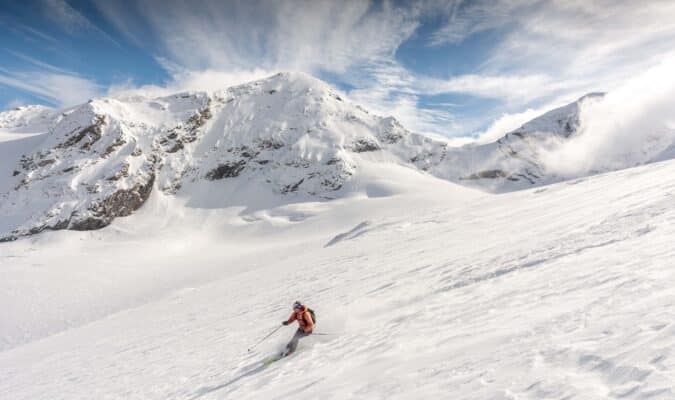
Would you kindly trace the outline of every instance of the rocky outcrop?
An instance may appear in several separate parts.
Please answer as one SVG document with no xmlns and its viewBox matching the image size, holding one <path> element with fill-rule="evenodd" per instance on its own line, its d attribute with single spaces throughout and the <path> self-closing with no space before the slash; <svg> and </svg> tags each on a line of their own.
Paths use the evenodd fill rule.
<svg viewBox="0 0 675 400">
<path fill-rule="evenodd" d="M 77 144 L 84 150 L 89 150 L 101 137 L 102 131 L 101 127 L 105 124 L 105 116 L 101 115 L 96 115 L 95 119 L 91 125 L 81 129 L 75 133 L 70 134 L 64 143 L 57 145 L 57 148 L 64 148 L 71 147 Z"/>
<path fill-rule="evenodd" d="M 377 142 L 365 139 L 360 139 L 355 142 L 352 146 L 351 150 L 357 153 L 376 151 L 381 149 L 380 145 Z"/>
<path fill-rule="evenodd" d="M 130 189 L 120 189 L 101 200 L 89 205 L 86 216 L 82 217 L 77 213 L 72 215 L 66 228 L 76 230 L 86 230 L 99 229 L 108 225 L 116 218 L 130 215 L 141 207 L 150 196 L 153 186 L 155 178 L 155 174 L 151 174 L 145 179 L 147 181 L 138 183 Z"/>
<path fill-rule="evenodd" d="M 212 181 L 227 178 L 237 177 L 244 169 L 246 165 L 246 161 L 240 161 L 230 164 L 221 164 L 216 167 L 208 172 L 205 176 L 205 178 Z"/>
</svg>

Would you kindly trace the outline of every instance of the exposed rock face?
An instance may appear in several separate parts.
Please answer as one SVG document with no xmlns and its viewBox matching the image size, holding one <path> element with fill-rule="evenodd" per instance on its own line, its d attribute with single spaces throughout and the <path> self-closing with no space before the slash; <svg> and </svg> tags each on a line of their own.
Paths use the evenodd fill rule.
<svg viewBox="0 0 675 400">
<path fill-rule="evenodd" d="M 10 189 L 0 194 L 0 223 L 6 220 L 17 220 L 16 225 L 1 224 L 5 231 L 0 233 L 0 240 L 7 241 L 46 230 L 69 229 L 96 229 L 107 225 L 116 217 L 129 215 L 146 201 L 152 190 L 157 159 L 153 151 L 131 162 L 133 148 L 140 145 L 138 133 L 147 128 L 119 119 L 115 112 L 120 105 L 112 100 L 104 99 L 94 101 L 64 112 L 53 121 L 42 145 L 33 152 L 23 156 L 14 174 L 16 184 Z"/>
<path fill-rule="evenodd" d="M 500 170 L 487 170 L 485 171 L 481 171 L 477 173 L 472 174 L 465 178 L 463 179 L 491 179 L 508 177 L 510 175 L 504 171 Z"/>
<path fill-rule="evenodd" d="M 77 144 L 81 149 L 86 150 L 91 149 L 92 145 L 98 141 L 101 137 L 102 131 L 101 127 L 105 122 L 105 116 L 101 115 L 96 115 L 92 124 L 80 130 L 74 134 L 69 135 L 64 143 L 57 145 L 57 148 L 64 148 L 71 147 Z"/>
<path fill-rule="evenodd" d="M 219 180 L 225 178 L 229 178 L 238 176 L 243 170 L 246 165 L 246 161 L 241 161 L 231 164 L 221 164 L 217 167 L 210 171 L 204 177 L 209 180 Z"/>
<path fill-rule="evenodd" d="M 150 195 L 155 179 L 154 174 L 150 174 L 147 178 L 146 182 L 140 182 L 129 189 L 120 189 L 108 196 L 101 201 L 90 205 L 88 209 L 90 212 L 86 218 L 72 218 L 67 228 L 75 230 L 88 230 L 101 228 L 110 224 L 114 218 L 126 216 L 130 215 L 144 204 Z"/>
<path fill-rule="evenodd" d="M 376 151 L 381 149 L 379 145 L 374 141 L 370 141 L 363 139 L 362 139 L 355 141 L 352 147 L 352 151 L 358 153 Z"/>
</svg>

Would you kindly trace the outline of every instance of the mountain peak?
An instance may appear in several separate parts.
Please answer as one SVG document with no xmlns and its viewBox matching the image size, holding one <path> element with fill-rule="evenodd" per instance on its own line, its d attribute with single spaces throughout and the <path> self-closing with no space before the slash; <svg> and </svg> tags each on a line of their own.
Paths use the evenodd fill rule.
<svg viewBox="0 0 675 400">
<path fill-rule="evenodd" d="M 312 85 L 326 85 L 325 82 L 307 73 L 300 71 L 283 71 L 262 80 L 271 81 L 300 82 Z"/>
<path fill-rule="evenodd" d="M 526 135 L 530 137 L 539 136 L 546 138 L 552 135 L 564 137 L 569 137 L 575 133 L 579 127 L 580 107 L 583 102 L 591 100 L 597 100 L 602 98 L 606 94 L 602 92 L 592 92 L 581 97 L 575 101 L 568 104 L 551 110 L 527 122 L 520 127 L 501 138 L 498 142 L 504 142 L 510 140 L 515 136 L 521 138 Z"/>
<path fill-rule="evenodd" d="M 606 94 L 606 92 L 592 92 L 588 93 L 578 99 L 577 102 L 580 102 L 587 99 L 595 99 L 604 97 Z"/>
<path fill-rule="evenodd" d="M 381 118 L 345 101 L 327 84 L 304 73 L 289 72 L 212 93 L 188 92 L 156 98 L 137 97 L 132 99 L 98 98 L 65 111 L 48 126 L 49 134 L 38 148 L 23 157 L 12 173 L 9 185 L 1 195 L 0 215 L 19 222 L 1 235 L 8 239 L 48 229 L 90 229 L 105 226 L 117 217 L 129 215 L 146 201 L 153 189 L 165 194 L 185 197 L 200 205 L 203 199 L 196 193 L 242 184 L 268 191 L 267 196 L 299 196 L 316 199 L 334 199 L 360 188 L 346 186 L 359 173 L 364 153 L 378 151 L 410 134 L 391 118 Z M 218 204 L 225 207 L 236 196 L 228 195 Z"/>
<path fill-rule="evenodd" d="M 309 94 L 313 92 L 324 93 L 333 91 L 333 88 L 327 83 L 306 73 L 298 71 L 286 71 L 258 80 L 222 90 L 222 92 L 235 91 L 245 89 L 260 88 L 261 91 L 271 94 L 281 91 L 288 91 L 296 95 Z"/>
</svg>

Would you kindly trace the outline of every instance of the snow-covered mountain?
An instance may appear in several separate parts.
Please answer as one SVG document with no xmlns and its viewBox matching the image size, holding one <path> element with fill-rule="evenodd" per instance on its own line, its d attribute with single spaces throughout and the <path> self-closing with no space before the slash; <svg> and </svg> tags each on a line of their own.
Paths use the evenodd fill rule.
<svg viewBox="0 0 675 400">
<path fill-rule="evenodd" d="M 570 104 L 550 111 L 528 122 L 494 142 L 480 145 L 470 144 L 458 148 L 432 147 L 424 157 L 416 157 L 412 162 L 436 176 L 462 184 L 493 192 L 503 192 L 524 189 L 560 181 L 569 178 L 548 170 L 547 166 L 540 156 L 542 150 L 554 150 L 577 133 L 580 125 L 580 107 L 583 102 L 602 98 L 602 93 L 594 93 L 585 96 Z"/>
<path fill-rule="evenodd" d="M 49 121 L 48 132 L 40 145 L 19 160 L 0 195 L 0 240 L 12 240 L 21 236 L 54 229 L 88 230 L 106 226 L 116 217 L 129 215 L 144 203 L 153 189 L 178 196 L 194 203 L 204 203 L 204 197 L 195 194 L 229 187 L 229 193 L 209 199 L 207 207 L 219 207 L 256 201 L 241 194 L 256 187 L 268 191 L 263 197 L 282 198 L 281 202 L 296 202 L 303 199 L 330 200 L 370 190 L 368 185 L 356 184 L 365 164 L 397 164 L 424 169 L 436 154 L 447 148 L 446 143 L 408 132 L 393 118 L 382 118 L 344 100 L 325 83 L 301 73 L 283 73 L 270 78 L 212 93 L 182 93 L 167 97 L 149 99 L 140 97 L 96 99 L 55 116 L 38 109 L 23 109 L 22 120 Z M 12 121 L 21 119 L 12 114 Z"/>
<path fill-rule="evenodd" d="M 377 117 L 350 103 L 326 85 L 303 74 L 286 74 L 213 93 L 185 93 L 159 98 L 103 98 L 57 113 L 47 109 L 23 108 L 0 114 L 0 193 L 0 226 L 6 240 L 45 229 L 42 234 L 0 244 L 0 399 L 31 399 L 380 399 L 458 398 L 463 399 L 675 399 L 673 258 L 675 231 L 675 160 L 524 190 L 563 178 L 548 171 L 540 149 L 554 149 L 582 135 L 584 102 L 598 100 L 597 95 L 543 115 L 491 145 L 457 147 L 407 131 L 393 119 Z M 271 365 L 265 362 L 283 348 L 296 327 L 281 327 L 294 300 L 302 300 L 318 313 L 315 334 L 301 340 L 298 352 Z M 666 156 L 661 143 L 638 157 L 621 159 L 616 168 Z M 488 191 L 512 191 L 495 197 Z"/>
<path fill-rule="evenodd" d="M 50 125 L 54 123 L 57 113 L 51 108 L 39 105 L 31 105 L 18 107 L 14 109 L 0 113 L 0 129 L 7 129 L 16 132 L 31 132 L 46 131 Z"/>
<path fill-rule="evenodd" d="M 162 98 L 95 99 L 84 105 L 67 110 L 54 119 L 44 140 L 38 148 L 22 157 L 1 197 L 2 227 L 12 227 L 0 236 L 9 239 L 47 229 L 92 229 L 108 225 L 115 217 L 129 215 L 144 203 L 153 189 L 187 196 L 200 185 L 217 185 L 224 179 L 241 178 L 253 184 L 262 184 L 278 195 L 293 194 L 325 199 L 347 195 L 348 190 L 339 192 L 358 170 L 358 154 L 378 150 L 383 146 L 395 143 L 408 133 L 393 118 L 380 118 L 346 102 L 327 85 L 304 74 L 286 73 L 263 80 L 213 93 L 184 93 Z M 221 206 L 232 204 L 227 197 L 214 202 Z M 191 190 L 180 189 L 191 185 Z"/>
<path fill-rule="evenodd" d="M 569 178 L 548 170 L 540 155 L 541 150 L 553 150 L 576 134 L 580 124 L 580 104 L 600 98 L 602 94 L 593 94 L 538 117 L 493 143 L 452 147 L 445 141 L 409 132 L 393 118 L 376 116 L 344 99 L 328 85 L 303 73 L 282 73 L 266 79 L 211 93 L 184 93 L 158 98 L 135 97 L 94 99 L 85 104 L 57 113 L 43 107 L 26 107 L 0 114 L 0 130 L 47 132 L 39 145 L 22 156 L 0 182 L 0 241 L 12 240 L 22 236 L 55 229 L 88 230 L 107 226 L 114 218 L 129 215 L 143 205 L 153 190 L 174 195 L 202 207 L 251 206 L 252 197 L 245 194 L 252 190 L 266 190 L 262 197 L 284 203 L 308 200 L 328 200 L 353 196 L 368 190 L 359 177 L 369 164 L 400 165 L 453 182 L 493 192 L 505 192 L 551 183 Z M 215 193 L 207 202 L 201 194 L 209 191 Z M 613 165 L 614 170 L 633 165 Z"/>
</svg>

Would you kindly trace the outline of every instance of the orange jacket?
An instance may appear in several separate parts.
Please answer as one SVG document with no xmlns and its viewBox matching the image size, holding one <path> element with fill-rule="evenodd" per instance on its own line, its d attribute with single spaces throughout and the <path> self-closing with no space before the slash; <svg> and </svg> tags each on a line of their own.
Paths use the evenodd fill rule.
<svg viewBox="0 0 675 400">
<path fill-rule="evenodd" d="M 295 309 L 287 321 L 289 323 L 296 321 L 298 322 L 300 328 L 306 333 L 311 333 L 314 327 L 314 323 L 309 312 L 307 306 L 303 306 L 303 308 L 295 312 Z"/>
</svg>

